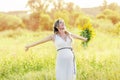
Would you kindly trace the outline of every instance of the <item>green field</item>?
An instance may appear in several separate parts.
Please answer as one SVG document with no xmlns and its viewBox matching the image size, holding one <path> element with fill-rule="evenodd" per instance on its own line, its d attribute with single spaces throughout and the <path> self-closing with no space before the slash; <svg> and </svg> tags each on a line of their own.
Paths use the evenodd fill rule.
<svg viewBox="0 0 120 80">
<path fill-rule="evenodd" d="M 34 32 L 25 30 L 17 30 L 15 31 L 10 30 L 6 31 L 0 32 L 0 80 L 55 80 L 55 64 L 57 52 L 54 45 L 52 41 L 47 43 L 41 44 L 32 48 L 27 52 L 24 51 L 24 49 L 25 45 L 26 45 L 39 40 L 52 33 L 51 31 L 38 31 Z M 81 41 L 77 40 L 74 40 L 74 44 L 73 46 L 75 54 L 77 66 L 77 80 L 120 80 L 120 37 L 112 35 L 108 33 L 102 32 L 98 30 L 96 32 L 96 36 L 89 44 L 88 48 L 86 48 L 86 49 L 81 46 Z M 78 34 L 78 31 L 75 29 L 70 31 L 74 32 L 72 33 Z"/>
</svg>

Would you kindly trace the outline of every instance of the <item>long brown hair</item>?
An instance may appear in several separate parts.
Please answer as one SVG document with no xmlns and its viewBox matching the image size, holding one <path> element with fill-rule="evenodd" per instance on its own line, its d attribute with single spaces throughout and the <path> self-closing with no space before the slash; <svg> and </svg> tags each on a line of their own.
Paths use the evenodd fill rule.
<svg viewBox="0 0 120 80">
<path fill-rule="evenodd" d="M 59 25 L 60 20 L 61 20 L 65 21 L 62 19 L 59 19 L 55 21 L 54 26 L 54 34 L 57 34 L 58 33 L 58 29 L 56 29 L 60 26 Z M 72 40 L 71 33 L 69 31 L 65 30 L 65 35 L 66 33 L 68 37 Z"/>
<path fill-rule="evenodd" d="M 54 26 L 54 33 L 58 33 L 58 31 L 57 27 L 59 27 L 59 22 L 60 20 L 59 19 L 55 21 Z"/>
</svg>

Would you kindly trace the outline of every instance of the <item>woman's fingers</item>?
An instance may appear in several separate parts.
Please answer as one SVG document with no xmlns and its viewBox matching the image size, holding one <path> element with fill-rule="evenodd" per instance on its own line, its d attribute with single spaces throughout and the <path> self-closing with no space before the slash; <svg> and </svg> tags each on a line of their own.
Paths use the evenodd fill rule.
<svg viewBox="0 0 120 80">
<path fill-rule="evenodd" d="M 26 45 L 25 50 L 25 51 L 29 51 L 27 50 L 29 49 Z"/>
<path fill-rule="evenodd" d="M 89 40 L 87 39 L 89 38 L 85 38 L 85 41 Z"/>
<path fill-rule="evenodd" d="M 88 39 L 89 38 L 84 38 L 85 43 Z"/>
</svg>

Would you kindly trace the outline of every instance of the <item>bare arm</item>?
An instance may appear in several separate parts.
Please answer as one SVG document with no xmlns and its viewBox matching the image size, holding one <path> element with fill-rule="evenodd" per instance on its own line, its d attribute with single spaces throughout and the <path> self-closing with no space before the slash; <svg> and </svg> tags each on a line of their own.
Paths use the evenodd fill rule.
<svg viewBox="0 0 120 80">
<path fill-rule="evenodd" d="M 85 41 L 87 41 L 87 38 L 80 36 L 73 34 L 70 35 L 73 37 L 73 38 Z"/>
<path fill-rule="evenodd" d="M 25 51 L 27 51 L 30 47 L 37 46 L 35 45 L 41 44 L 47 42 L 51 40 L 53 40 L 53 35 L 49 35 L 51 36 L 48 36 L 45 38 L 39 41 L 33 43 L 24 47 L 26 48 Z"/>
</svg>

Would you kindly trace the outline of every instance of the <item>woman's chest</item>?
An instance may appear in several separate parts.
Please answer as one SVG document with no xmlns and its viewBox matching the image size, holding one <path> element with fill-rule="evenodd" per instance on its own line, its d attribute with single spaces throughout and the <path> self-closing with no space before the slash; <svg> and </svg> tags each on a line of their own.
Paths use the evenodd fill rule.
<svg viewBox="0 0 120 80">
<path fill-rule="evenodd" d="M 60 36 L 56 35 L 54 41 L 56 46 L 71 46 L 72 41 L 67 35 L 66 39 L 61 38 Z"/>
</svg>

